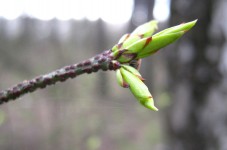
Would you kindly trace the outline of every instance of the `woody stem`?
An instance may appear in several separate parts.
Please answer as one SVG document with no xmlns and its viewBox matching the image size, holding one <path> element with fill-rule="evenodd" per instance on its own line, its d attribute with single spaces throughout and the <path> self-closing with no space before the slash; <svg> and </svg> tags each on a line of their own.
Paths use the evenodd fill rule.
<svg viewBox="0 0 227 150">
<path fill-rule="evenodd" d="M 102 53 L 95 56 L 89 59 L 76 64 L 71 65 L 67 66 L 47 74 L 39 76 L 35 78 L 30 80 L 26 80 L 9 88 L 5 90 L 0 91 L 0 104 L 2 104 L 5 102 L 16 99 L 23 95 L 27 93 L 30 93 L 36 91 L 37 89 L 41 89 L 44 88 L 49 85 L 52 85 L 59 81 L 62 82 L 70 78 L 74 78 L 82 74 L 87 73 L 89 74 L 93 72 L 97 72 L 99 70 L 107 71 L 108 70 L 115 70 L 119 68 L 120 68 L 120 64 L 118 62 L 114 61 L 113 62 L 113 57 L 111 55 L 111 50 L 107 50 Z"/>
</svg>

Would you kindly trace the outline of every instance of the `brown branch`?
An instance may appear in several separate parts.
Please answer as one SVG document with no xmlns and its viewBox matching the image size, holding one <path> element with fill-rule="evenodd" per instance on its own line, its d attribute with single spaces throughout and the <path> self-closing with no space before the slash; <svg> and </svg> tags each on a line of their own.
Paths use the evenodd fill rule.
<svg viewBox="0 0 227 150">
<path fill-rule="evenodd" d="M 101 69 L 101 70 L 105 71 L 110 70 L 115 70 L 119 68 L 120 68 L 120 64 L 116 61 L 114 61 L 112 56 L 111 55 L 111 50 L 107 50 L 102 53 L 82 62 L 72 65 L 66 66 L 60 69 L 44 75 L 39 76 L 31 80 L 26 80 L 9 88 L 5 90 L 0 91 L 0 104 L 13 100 L 27 93 L 37 91 L 35 90 L 44 88 L 49 85 L 52 85 L 59 81 L 62 82 L 70 78 L 74 78 L 82 74 L 87 73 L 89 74 L 93 72 L 96 72 Z"/>
</svg>

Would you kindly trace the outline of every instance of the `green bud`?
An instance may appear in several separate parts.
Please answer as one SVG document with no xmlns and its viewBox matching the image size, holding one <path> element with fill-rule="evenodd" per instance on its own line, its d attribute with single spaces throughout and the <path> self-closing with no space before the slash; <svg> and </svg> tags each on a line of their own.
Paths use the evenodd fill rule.
<svg viewBox="0 0 227 150">
<path fill-rule="evenodd" d="M 141 39 L 141 36 L 139 35 L 134 35 L 129 34 L 125 35 L 120 39 L 118 44 L 115 45 L 112 49 L 113 53 L 114 52 L 117 50 L 125 49 L 126 47 L 137 41 Z"/>
<path fill-rule="evenodd" d="M 122 49 L 123 43 L 129 38 L 130 34 L 126 33 L 128 34 L 124 34 L 120 39 L 118 43 L 119 44 L 114 45 L 114 47 L 112 49 L 113 53 L 114 52 L 117 50 Z"/>
<path fill-rule="evenodd" d="M 182 30 L 181 32 L 165 34 L 158 36 L 153 37 L 153 40 L 151 37 L 147 38 L 144 38 L 134 43 L 127 47 L 126 48 L 127 51 L 124 52 L 122 56 L 123 57 L 124 55 L 132 53 L 137 54 L 137 59 L 146 57 L 156 52 L 160 49 L 172 43 L 181 37 L 184 33 Z M 124 62 L 126 59 L 125 60 L 124 58 L 120 60 L 120 62 Z M 127 59 L 127 61 L 129 60 L 131 59 Z"/>
<path fill-rule="evenodd" d="M 132 33 L 133 34 L 127 34 L 122 37 L 119 42 L 121 42 L 113 47 L 112 52 L 113 50 L 113 55 L 118 62 L 123 63 L 128 63 L 134 59 L 140 59 L 148 56 L 151 55 L 156 52 L 160 49 L 174 42 L 182 36 L 185 32 L 189 30 L 196 24 L 197 20 L 178 25 L 164 30 L 156 34 L 151 37 L 151 36 L 157 27 L 157 23 L 156 21 L 152 21 L 144 24 L 135 29 Z"/>
<path fill-rule="evenodd" d="M 152 41 L 152 37 L 147 37 L 149 38 L 144 38 L 140 40 L 139 40 L 136 42 L 135 42 L 127 47 L 126 48 L 128 51 L 125 53 L 138 53 L 142 50 L 144 50 L 142 49 L 148 45 L 146 44 L 148 44 Z"/>
<path fill-rule="evenodd" d="M 143 35 L 142 36 L 143 38 L 152 36 L 152 35 L 158 28 L 157 24 L 159 23 L 155 20 L 153 20 L 137 27 L 132 33 L 133 34 Z"/>
<path fill-rule="evenodd" d="M 129 87 L 130 90 L 139 102 L 144 106 L 155 111 L 159 110 L 154 106 L 154 102 L 152 97 L 147 87 L 143 82 L 143 79 L 137 69 L 128 65 L 124 65 L 128 63 L 128 64 L 132 65 L 132 61 L 137 61 L 152 54 L 156 52 L 160 49 L 172 43 L 181 37 L 184 33 L 192 28 L 196 24 L 197 20 L 190 22 L 186 23 L 166 29 L 156 34 L 151 37 L 151 36 L 157 28 L 157 21 L 151 21 L 140 26 L 133 31 L 132 34 L 125 34 L 119 41 L 117 45 L 112 48 L 112 57 L 117 61 L 121 63 L 121 68 L 116 71 L 116 74 L 119 85 L 123 87 Z"/>
<path fill-rule="evenodd" d="M 154 102 L 152 97 L 146 85 L 136 76 L 129 71 L 127 70 L 123 67 L 121 67 L 120 70 L 121 73 L 123 78 L 129 85 L 129 87 L 131 91 L 138 101 L 144 106 L 152 110 L 157 111 L 159 110 L 154 106 Z"/>
<path fill-rule="evenodd" d="M 131 35 L 132 34 L 127 33 L 123 35 L 118 42 L 118 44 L 125 42 Z"/>
<path fill-rule="evenodd" d="M 149 38 L 144 38 L 137 41 L 127 47 L 123 50 L 123 52 L 119 50 L 120 51 L 116 51 L 114 52 L 115 56 L 122 52 L 122 54 L 117 60 L 122 63 L 128 62 L 137 57 L 138 53 L 142 50 L 143 50 L 144 47 L 146 47 L 146 45 L 150 43 L 152 39 L 152 37 L 147 37 Z"/>
<path fill-rule="evenodd" d="M 197 20 L 192 21 L 187 23 L 185 23 L 172 27 L 168 28 L 157 33 L 153 36 L 153 37 L 165 34 L 174 33 L 178 32 L 183 31 L 185 32 L 189 30 L 196 24 Z"/>
<path fill-rule="evenodd" d="M 128 65 L 121 65 L 124 69 L 128 71 L 139 78 L 140 80 L 144 81 L 144 80 L 138 70 L 133 67 L 132 67 Z"/>
<path fill-rule="evenodd" d="M 114 52 L 117 50 L 124 49 L 140 39 L 152 36 L 152 35 L 157 28 L 157 21 L 153 20 L 138 27 L 130 34 L 126 34 L 121 37 L 118 43 L 118 44 L 115 45 L 112 49 L 113 53 Z"/>
<path fill-rule="evenodd" d="M 181 37 L 184 33 L 183 31 L 175 33 L 164 34 L 157 36 L 153 37 L 152 42 L 151 42 L 148 44 L 141 50 L 140 51 L 137 56 L 137 58 L 143 58 L 148 56 L 151 55 L 156 52 L 160 49 L 172 43 Z"/>
</svg>

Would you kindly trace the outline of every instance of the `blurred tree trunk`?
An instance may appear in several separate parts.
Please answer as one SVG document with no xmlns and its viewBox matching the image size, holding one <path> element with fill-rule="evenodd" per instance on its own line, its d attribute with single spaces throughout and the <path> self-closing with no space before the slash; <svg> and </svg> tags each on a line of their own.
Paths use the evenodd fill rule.
<svg viewBox="0 0 227 150">
<path fill-rule="evenodd" d="M 169 90 L 172 94 L 173 104 L 171 108 L 167 111 L 167 125 L 170 142 L 169 150 L 211 150 L 224 149 L 220 141 L 224 139 L 219 139 L 216 129 L 222 125 L 226 131 L 226 121 L 220 121 L 221 118 L 217 115 L 220 110 L 218 110 L 218 101 L 220 101 L 219 105 L 223 105 L 223 97 L 218 100 L 211 96 L 214 91 L 214 89 L 218 87 L 222 78 L 218 69 L 221 53 L 221 47 L 223 44 L 223 40 L 220 36 L 218 41 L 213 40 L 210 32 L 210 28 L 212 24 L 213 8 L 214 4 L 219 1 L 205 0 L 173 0 L 171 8 L 172 15 L 170 21 L 170 26 L 178 24 L 178 23 L 190 21 L 199 18 L 197 25 L 188 33 L 184 36 L 184 40 L 172 46 L 170 51 L 167 52 L 169 75 Z M 224 110 L 220 113 L 227 114 Z"/>
</svg>

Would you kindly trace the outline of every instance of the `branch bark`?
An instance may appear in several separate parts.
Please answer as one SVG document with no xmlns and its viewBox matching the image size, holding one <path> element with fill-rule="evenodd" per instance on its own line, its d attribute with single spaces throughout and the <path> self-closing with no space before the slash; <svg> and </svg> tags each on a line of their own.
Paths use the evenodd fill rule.
<svg viewBox="0 0 227 150">
<path fill-rule="evenodd" d="M 79 63 L 67 66 L 47 74 L 39 76 L 35 78 L 30 80 L 26 80 L 9 88 L 5 90 L 0 91 L 0 104 L 2 104 L 11 100 L 14 100 L 27 93 L 30 93 L 35 91 L 38 89 L 42 89 L 46 87 L 46 86 L 53 85 L 57 82 L 63 82 L 70 78 L 74 78 L 82 74 L 87 73 L 89 74 L 93 72 L 97 72 L 99 70 L 107 71 L 108 70 L 115 70 L 121 67 L 119 62 L 113 60 L 113 58 L 111 54 L 111 50 L 107 50 L 102 53 L 95 56 L 87 60 L 85 60 Z"/>
</svg>

